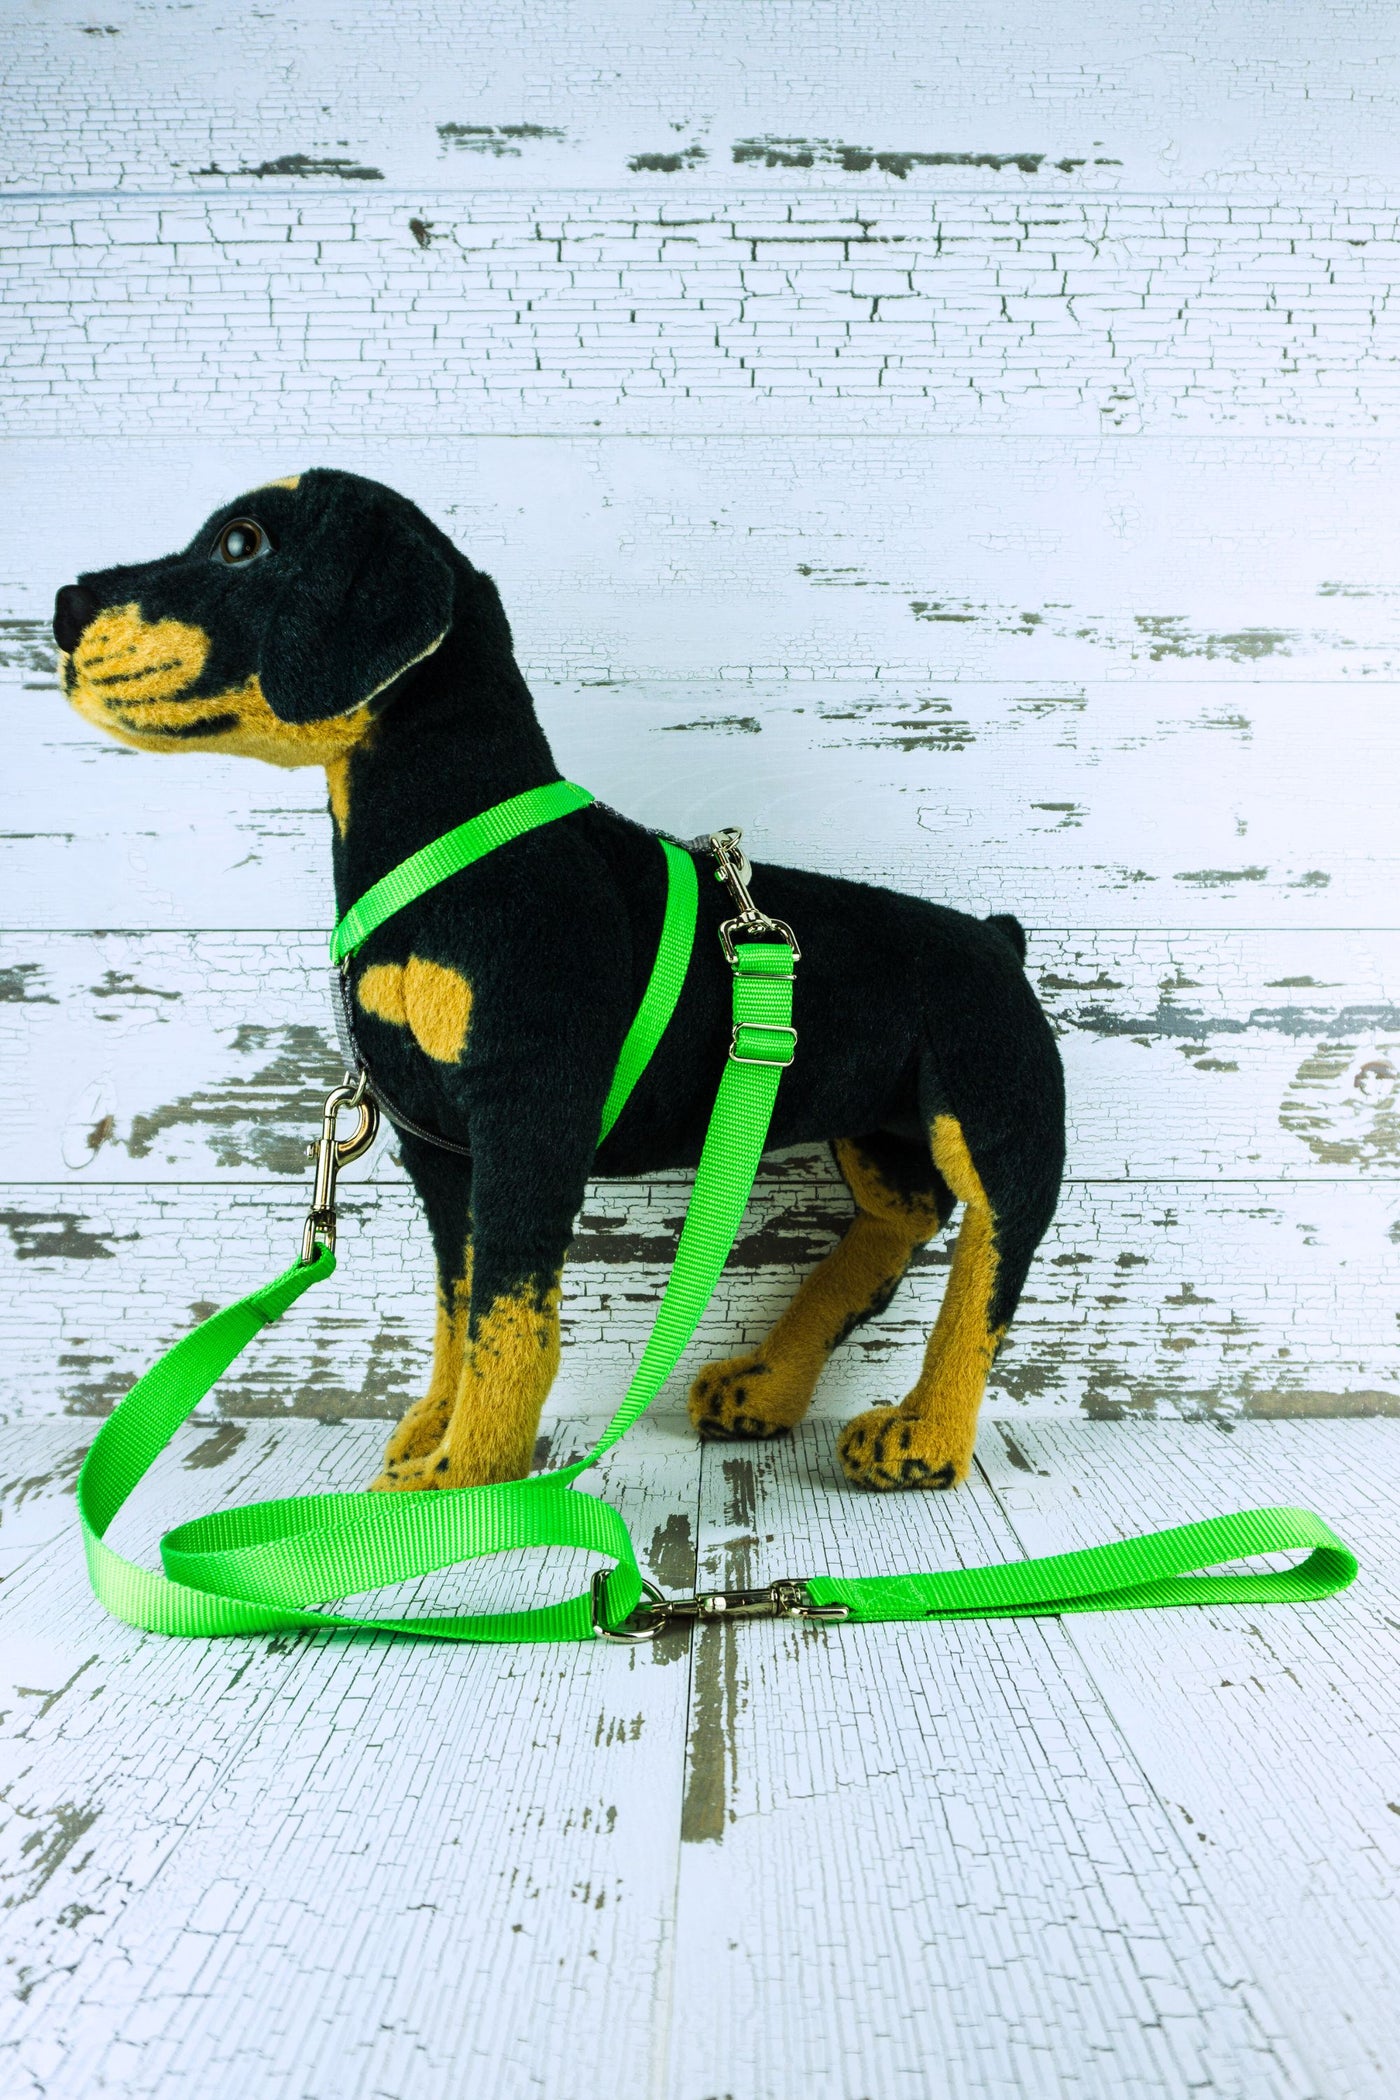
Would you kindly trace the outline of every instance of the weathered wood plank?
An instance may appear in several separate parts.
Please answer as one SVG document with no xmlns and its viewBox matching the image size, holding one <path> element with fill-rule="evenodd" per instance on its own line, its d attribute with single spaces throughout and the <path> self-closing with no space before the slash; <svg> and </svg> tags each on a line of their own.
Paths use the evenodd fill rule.
<svg viewBox="0 0 1400 2100">
<path fill-rule="evenodd" d="M 1064 932 L 1034 930 L 1030 977 L 1060 1033 L 1069 1091 L 1071 1177 L 1345 1178 L 1400 1175 L 1400 934 Z M 341 1075 L 321 933 L 297 935 L 6 935 L 0 938 L 0 1070 L 0 1154 L 14 1183 L 306 1180 L 305 1144 L 325 1092 Z M 401 1173 L 387 1133 L 373 1172 L 380 1181 Z"/>
<path fill-rule="evenodd" d="M 0 1584 L 10 1579 L 28 1558 L 71 1527 L 73 1516 L 71 1491 L 90 1440 L 79 1426 L 55 1420 L 0 1425 Z"/>
<path fill-rule="evenodd" d="M 1266 1973 L 1242 1959 L 1235 1919 L 1212 1896 L 1171 1815 L 1149 1787 L 1064 1631 L 1052 1621 L 817 1630 L 761 1625 L 704 1629 L 697 1638 L 683 1837 L 677 1971 L 707 1976 L 706 2017 L 675 2024 L 671 2091 L 677 2095 L 939 2095 L 1176 2095 L 1195 2088 L 1249 2100 L 1317 2091 L 1289 2040 Z M 1011 1528 L 981 1485 L 952 1496 L 860 1496 L 839 1485 L 828 1424 L 747 1455 L 706 1450 L 700 1543 L 701 1580 L 740 1586 L 809 1571 L 864 1573 L 975 1564 L 1018 1557 Z"/>
<path fill-rule="evenodd" d="M 1400 1302 L 1394 1247 L 1400 1228 L 1400 1193 L 1394 1185 L 1185 1182 L 1070 1185 L 992 1377 L 988 1406 L 998 1413 L 1248 1415 L 1391 1413 L 1400 1406 L 1394 1333 Z M 298 1244 L 305 1199 L 286 1189 L 170 1187 L 5 1191 L 0 1403 L 7 1417 L 105 1414 L 157 1354 L 205 1313 L 280 1272 Z M 425 1387 L 433 1314 L 427 1233 L 407 1188 L 346 1180 L 341 1269 L 333 1280 L 259 1338 L 213 1396 L 220 1415 L 396 1418 Z M 565 1351 L 558 1406 L 614 1405 L 646 1336 L 673 1254 L 688 1184 L 671 1177 L 591 1187 L 565 1280 Z M 698 1364 L 760 1338 L 850 1212 L 828 1159 L 791 1154 L 767 1166 L 734 1254 L 667 1400 L 675 1410 Z M 947 1246 L 925 1250 L 890 1308 L 838 1352 L 818 1394 L 818 1409 L 837 1418 L 900 1395 L 912 1384 L 941 1293 Z"/>
<path fill-rule="evenodd" d="M 913 15 L 897 0 L 873 0 L 859 11 L 757 12 L 731 0 L 661 18 L 604 0 L 541 19 L 492 0 L 474 10 L 470 39 L 451 0 L 421 0 L 409 41 L 389 0 L 229 13 L 210 0 L 158 7 L 108 0 L 99 22 L 71 9 L 24 15 L 8 25 L 6 186 L 95 188 L 336 187 L 357 195 L 367 183 L 496 190 L 614 183 L 683 200 L 739 180 L 823 191 L 980 186 L 1204 190 L 1277 185 L 1324 198 L 1394 179 L 1398 164 L 1388 91 L 1395 60 L 1394 18 L 1377 0 L 1276 10 L 1253 0 L 1183 22 L 1173 11 L 1127 13 L 1110 0 L 1088 0 L 1064 17 L 1021 3 L 981 17 L 939 0 Z"/>
<path fill-rule="evenodd" d="M 206 511 L 264 480 L 311 463 L 332 463 L 388 482 L 421 504 L 499 582 L 527 676 L 560 679 L 1017 680 L 1032 697 L 1039 681 L 1134 678 L 1244 683 L 1395 676 L 1400 667 L 1394 582 L 1385 550 L 1400 533 L 1400 474 L 1388 439 L 945 437 L 766 433 L 697 437 L 306 438 L 281 421 L 263 440 L 13 440 L 2 465 L 27 498 L 0 514 L 0 615 L 44 624 L 55 588 L 79 569 L 140 560 L 184 544 Z M 16 649 L 46 645 L 43 624 L 15 632 Z"/>
<path fill-rule="evenodd" d="M 491 199 L 442 187 L 443 168 L 424 190 L 279 185 L 251 196 L 14 202 L 0 238 L 0 318 L 0 357 L 12 433 L 108 436 L 117 409 L 122 431 L 339 435 L 567 430 L 848 432 L 1201 430 L 1394 432 L 1400 425 L 1397 325 L 1389 295 L 1400 246 L 1394 203 L 1303 203 L 1292 184 L 1257 201 L 1230 189 L 1208 206 L 1187 195 L 1102 198 L 1085 167 L 1042 183 L 1002 172 L 985 194 L 932 195 L 896 181 L 817 201 L 785 181 L 774 195 L 749 173 L 720 197 L 540 191 Z"/>
<path fill-rule="evenodd" d="M 1393 1423 L 1245 1425 L 1228 1437 L 1170 1426 L 1031 1425 L 987 1433 L 978 1450 L 1025 1553 L 1056 1551 L 1238 1508 L 1296 1503 L 1319 1510 L 1360 1554 L 1362 1577 L 1343 1597 L 1289 1610 L 1220 1609 L 1066 1619 L 1063 1636 L 1081 1657 L 1144 1777 L 1168 1812 L 1206 1897 L 1229 1918 L 1246 1964 L 1269 1981 L 1270 1996 L 1320 2091 L 1359 2100 L 1387 2100 L 1394 2088 L 1400 2033 L 1392 1981 L 1400 1954 L 1400 1909 L 1395 1892 L 1400 1860 L 1400 1679 L 1396 1633 L 1400 1578 L 1392 1489 L 1400 1441 Z"/>
<path fill-rule="evenodd" d="M 0 1590 L 0 1668 L 49 1692 L 22 1694 L 4 1728 L 9 1820 L 3 1848 L 12 1893 L 0 1949 L 16 1995 L 5 2020 L 6 2092 L 73 2100 L 101 2085 L 153 2095 L 195 2090 L 225 2100 L 251 2092 L 459 2094 L 465 2081 L 508 2097 L 565 2089 L 585 2100 L 626 2092 L 669 1990 L 688 1667 L 676 1640 L 642 1653 L 603 1647 L 477 1651 L 367 1637 L 182 1642 L 139 1636 L 100 1613 L 71 1534 Z M 370 1424 L 328 1432 L 302 1424 L 184 1435 L 124 1528 L 123 1551 L 151 1553 L 155 1531 L 218 1500 L 357 1485 L 379 1436 Z M 607 1482 L 655 1575 L 676 1589 L 692 1579 L 699 1454 L 650 1424 L 635 1434 Z M 521 1600 L 530 1589 L 498 1571 L 427 1586 L 433 1599 Z M 578 1581 L 572 1564 L 542 1571 L 554 1594 Z M 562 1458 L 596 1425 L 561 1423 Z"/>
<path fill-rule="evenodd" d="M 1400 862 L 1387 804 L 1373 783 L 1400 772 L 1400 716 L 1388 686 L 1277 682 L 1269 688 L 1151 682 L 1073 684 L 1030 678 L 1008 685 L 837 680 L 535 685 L 538 706 L 563 770 L 636 819 L 685 835 L 739 821 L 758 856 L 888 883 L 976 911 L 1013 910 L 1031 927 L 1394 925 Z M 36 622 L 32 645 L 11 644 L 22 686 L 10 732 L 12 816 L 0 841 L 4 925 L 87 929 L 98 916 L 113 925 L 233 928 L 330 926 L 333 915 L 324 777 L 318 769 L 287 771 L 206 755 L 168 762 L 124 749 L 81 722 L 57 697 Z"/>
</svg>

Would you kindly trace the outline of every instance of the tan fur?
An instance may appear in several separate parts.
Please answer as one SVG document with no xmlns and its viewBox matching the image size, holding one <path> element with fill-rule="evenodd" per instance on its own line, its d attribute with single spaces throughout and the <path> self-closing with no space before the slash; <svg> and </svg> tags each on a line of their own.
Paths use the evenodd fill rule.
<svg viewBox="0 0 1400 2100">
<path fill-rule="evenodd" d="M 340 771 L 349 754 L 373 728 L 372 702 L 385 688 L 440 647 L 446 631 L 355 706 L 339 715 L 308 723 L 285 723 L 269 706 L 256 673 L 240 685 L 212 694 L 190 695 L 209 654 L 209 636 L 198 626 L 173 620 L 147 622 L 133 603 L 103 611 L 84 631 L 72 655 L 60 654 L 60 676 L 67 698 L 80 715 L 124 743 L 154 752 L 218 750 L 288 767 L 317 764 L 327 768 L 332 804 L 342 828 L 348 813 L 348 772 Z M 230 726 L 201 736 L 174 735 L 192 721 L 229 715 L 237 718 Z"/>
<path fill-rule="evenodd" d="M 927 1347 L 920 1379 L 899 1406 L 872 1410 L 855 1418 L 842 1433 L 837 1449 L 848 1477 L 858 1484 L 881 1489 L 916 1485 L 951 1487 L 964 1479 L 970 1467 L 981 1399 L 989 1369 L 1004 1330 L 990 1331 L 987 1317 L 997 1275 L 995 1219 L 956 1118 L 939 1115 L 930 1134 L 934 1162 L 953 1192 L 966 1206 L 943 1303 Z"/>
<path fill-rule="evenodd" d="M 356 983 L 355 992 L 356 1000 L 364 1011 L 393 1025 L 408 1026 L 403 990 L 404 970 L 399 964 L 381 965 L 367 967 Z"/>
<path fill-rule="evenodd" d="M 269 481 L 259 485 L 259 488 L 280 488 L 295 491 L 299 486 L 301 477 L 299 474 Z"/>
<path fill-rule="evenodd" d="M 456 1064 L 465 1046 L 471 1017 L 472 993 L 468 980 L 452 968 L 412 955 L 403 972 L 403 1002 L 409 1028 L 422 1049 L 439 1063 Z"/>
<path fill-rule="evenodd" d="M 211 647 L 209 635 L 197 625 L 172 619 L 150 622 L 143 619 L 135 602 L 101 612 L 85 629 L 68 661 L 71 671 L 70 700 L 86 718 L 107 728 L 112 707 L 134 707 L 171 698 L 191 685 L 202 671 Z"/>
<path fill-rule="evenodd" d="M 839 1169 L 860 1210 L 886 1221 L 905 1225 L 913 1237 L 913 1244 L 922 1244 L 939 1229 L 938 1211 L 932 1196 L 926 1192 L 900 1190 L 886 1179 L 875 1162 L 851 1139 L 838 1139 L 834 1148 Z"/>
<path fill-rule="evenodd" d="M 340 716 L 305 724 L 284 723 L 269 707 L 256 674 L 241 685 L 218 693 L 188 697 L 208 658 L 210 639 L 198 626 L 171 620 L 146 622 L 135 603 L 101 612 L 82 635 L 73 653 L 59 660 L 66 695 L 78 713 L 119 740 L 140 749 L 165 752 L 215 750 L 256 758 L 285 767 L 335 764 L 359 743 L 371 725 L 368 701 Z M 166 735 L 195 720 L 233 714 L 235 724 L 204 737 Z"/>
<path fill-rule="evenodd" d="M 325 767 L 328 789 L 329 804 L 339 836 L 343 839 L 348 829 L 350 806 L 350 757 L 347 753 L 328 762 Z"/>
<path fill-rule="evenodd" d="M 365 1011 L 395 1025 L 408 1027 L 421 1048 L 439 1063 L 456 1064 L 466 1044 L 472 1009 L 472 990 L 467 980 L 453 969 L 413 955 L 406 965 L 375 965 L 366 970 L 356 986 L 356 1000 Z"/>
<path fill-rule="evenodd" d="M 461 1382 L 463 1354 L 466 1342 L 471 1283 L 472 1251 L 469 1245 L 465 1251 L 464 1276 L 451 1282 L 447 1295 L 439 1284 L 433 1364 L 427 1393 L 407 1411 L 389 1440 L 385 1452 L 386 1467 L 422 1456 L 443 1442 Z"/>
<path fill-rule="evenodd" d="M 495 1300 L 463 1348 L 456 1397 L 445 1433 L 430 1451 L 389 1460 L 371 1488 L 382 1491 L 452 1488 L 522 1478 L 531 1466 L 541 1412 L 558 1367 L 560 1286 L 557 1281 L 540 1301 L 531 1293 Z"/>
<path fill-rule="evenodd" d="M 767 1437 L 795 1425 L 806 1414 L 819 1378 L 832 1351 L 858 1318 L 886 1301 L 907 1268 L 913 1250 L 939 1230 L 938 1212 L 931 1196 L 901 1191 L 887 1183 L 872 1160 L 850 1140 L 840 1140 L 835 1147 L 839 1166 L 857 1204 L 857 1215 L 839 1244 L 802 1283 L 794 1300 L 756 1351 L 707 1367 L 694 1382 L 689 1399 L 690 1421 L 703 1436 Z"/>
</svg>

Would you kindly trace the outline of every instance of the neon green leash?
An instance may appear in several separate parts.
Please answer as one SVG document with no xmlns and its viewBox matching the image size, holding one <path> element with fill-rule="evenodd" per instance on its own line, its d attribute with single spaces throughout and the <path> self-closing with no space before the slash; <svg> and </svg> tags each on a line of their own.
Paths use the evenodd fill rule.
<svg viewBox="0 0 1400 2100">
<path fill-rule="evenodd" d="M 783 1616 L 830 1621 L 1038 1615 L 1183 1604 L 1298 1602 L 1329 1596 L 1355 1579 L 1357 1560 L 1322 1520 L 1303 1509 L 1267 1509 L 1223 1517 L 1083 1551 L 982 1569 L 871 1578 L 819 1577 L 776 1582 L 762 1589 L 667 1600 L 642 1576 L 623 1520 L 601 1497 L 567 1491 L 638 1419 L 669 1377 L 701 1317 L 738 1233 L 767 1136 L 783 1070 L 794 1060 L 793 972 L 801 953 L 789 927 L 760 913 L 748 891 L 749 866 L 732 831 L 709 840 L 738 911 L 720 931 L 733 976 L 733 1033 L 675 1259 L 652 1330 L 623 1401 L 590 1454 L 571 1466 L 516 1482 L 436 1492 L 299 1496 L 211 1514 L 174 1529 L 161 1540 L 163 1576 L 118 1556 L 104 1541 L 115 1515 L 177 1429 L 257 1333 L 333 1272 L 336 1170 L 368 1145 L 376 1118 L 361 1084 L 335 1090 L 326 1106 L 302 1259 L 273 1282 L 208 1319 L 160 1358 L 102 1425 L 78 1477 L 77 1498 L 92 1587 L 105 1608 L 128 1623 L 162 1633 L 203 1636 L 296 1628 L 370 1628 L 425 1637 L 490 1642 L 649 1639 L 672 1621 Z M 331 1611 L 327 1603 L 475 1558 L 539 1547 L 571 1547 L 611 1561 L 582 1593 L 535 1609 L 456 1616 L 378 1617 Z M 345 915 L 332 938 L 332 958 L 343 962 L 392 914 L 494 849 L 592 802 L 585 790 L 560 781 L 499 804 L 401 863 Z M 600 1139 L 611 1129 L 669 1024 L 687 974 L 698 912 L 693 856 L 663 841 L 668 891 L 657 958 L 605 1104 Z M 1199 1573 L 1244 1557 L 1307 1549 L 1300 1566 L 1259 1574 Z M 351 1140 L 336 1139 L 340 1108 L 358 1107 L 361 1121 Z"/>
</svg>

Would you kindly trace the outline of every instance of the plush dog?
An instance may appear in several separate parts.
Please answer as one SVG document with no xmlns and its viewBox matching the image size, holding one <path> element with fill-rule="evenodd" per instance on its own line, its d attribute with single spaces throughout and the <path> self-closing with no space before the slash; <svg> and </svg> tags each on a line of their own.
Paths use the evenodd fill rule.
<svg viewBox="0 0 1400 2100">
<path fill-rule="evenodd" d="M 558 1359 L 561 1273 L 588 1179 L 695 1165 L 729 1044 L 731 977 L 715 933 L 729 906 L 715 881 L 703 880 L 696 946 L 683 993 L 657 1053 L 605 1143 L 596 1143 L 602 1106 L 655 956 L 666 887 L 656 836 L 604 807 L 578 810 L 478 862 L 388 921 L 355 957 L 352 992 L 360 1041 L 375 1079 L 404 1116 L 470 1149 L 468 1159 L 401 1130 L 402 1155 L 428 1214 L 439 1281 L 431 1384 L 390 1437 L 379 1489 L 452 1487 L 524 1476 Z M 1023 973 L 1022 929 L 852 881 L 759 864 L 751 884 L 761 909 L 795 926 L 803 949 L 794 992 L 799 1054 L 779 1087 L 771 1146 L 828 1141 L 856 1206 L 853 1221 L 757 1350 L 703 1370 L 690 1392 L 690 1419 L 705 1438 L 771 1438 L 801 1420 L 831 1349 L 888 1302 L 914 1251 L 966 1205 L 947 1288 L 918 1381 L 902 1402 L 860 1414 L 843 1429 L 838 1452 L 849 1480 L 872 1488 L 951 1487 L 967 1474 L 985 1378 L 1057 1199 L 1063 1159 L 1063 1082 L 1052 1034 Z M 327 772 L 339 912 L 413 851 L 493 804 L 559 777 L 519 668 L 497 590 L 411 502 L 364 478 L 322 469 L 260 487 L 215 513 L 178 555 L 88 574 L 58 592 L 54 622 L 65 694 L 85 719 L 142 751 L 226 751 Z"/>
</svg>

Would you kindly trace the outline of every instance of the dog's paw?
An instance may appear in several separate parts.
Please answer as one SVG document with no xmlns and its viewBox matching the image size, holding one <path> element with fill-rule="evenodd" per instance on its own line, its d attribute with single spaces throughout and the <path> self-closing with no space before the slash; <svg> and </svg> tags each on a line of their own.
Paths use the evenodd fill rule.
<svg viewBox="0 0 1400 2100">
<path fill-rule="evenodd" d="M 895 1405 L 869 1411 L 853 1419 L 841 1433 L 836 1450 L 847 1479 L 856 1485 L 883 1491 L 913 1488 L 950 1489 L 965 1479 L 971 1457 L 950 1454 L 938 1429 L 917 1417 L 905 1414 Z"/>
<path fill-rule="evenodd" d="M 773 1366 L 754 1353 L 708 1366 L 695 1379 L 688 1401 L 689 1419 L 700 1438 L 711 1440 L 744 1440 L 769 1438 L 785 1433 L 803 1416 L 810 1398 L 810 1386 L 795 1391 Z"/>
<path fill-rule="evenodd" d="M 385 1447 L 385 1469 L 401 1464 L 406 1460 L 423 1457 L 434 1451 L 443 1442 L 451 1416 L 451 1402 L 430 1395 L 411 1406 L 391 1435 Z"/>
<path fill-rule="evenodd" d="M 412 1492 L 471 1484 L 452 1477 L 451 1458 L 442 1450 L 436 1448 L 423 1455 L 387 1460 L 384 1470 L 369 1484 L 369 1492 Z"/>
</svg>

